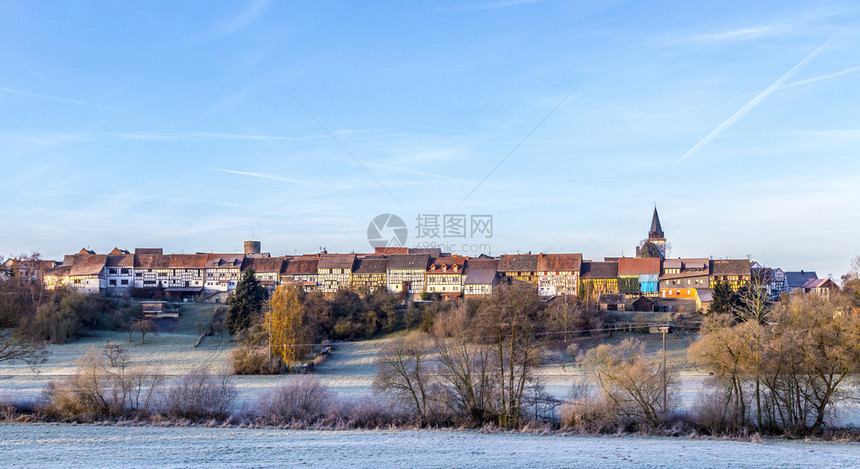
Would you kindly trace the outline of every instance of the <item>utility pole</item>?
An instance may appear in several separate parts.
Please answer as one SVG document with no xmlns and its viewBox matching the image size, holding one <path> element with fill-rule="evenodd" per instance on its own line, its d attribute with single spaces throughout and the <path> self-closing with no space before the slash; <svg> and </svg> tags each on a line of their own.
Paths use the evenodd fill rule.
<svg viewBox="0 0 860 469">
<path fill-rule="evenodd" d="M 668 409 L 667 402 L 667 371 L 666 348 L 666 334 L 669 330 L 669 326 L 661 326 L 660 331 L 662 334 L 663 360 L 663 408 L 664 414 L 667 414 Z"/>
</svg>

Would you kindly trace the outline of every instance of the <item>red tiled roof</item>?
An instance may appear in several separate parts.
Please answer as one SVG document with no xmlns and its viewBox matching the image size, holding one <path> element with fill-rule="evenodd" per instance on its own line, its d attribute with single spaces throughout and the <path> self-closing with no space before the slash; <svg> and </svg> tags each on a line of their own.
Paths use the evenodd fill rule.
<svg viewBox="0 0 860 469">
<path fill-rule="evenodd" d="M 456 272 L 463 272 L 465 266 L 466 258 L 464 257 L 434 257 L 430 259 L 430 264 L 427 269 L 427 273 L 453 273 L 456 265 Z"/>
<path fill-rule="evenodd" d="M 318 265 L 318 269 L 347 269 L 352 270 L 356 258 L 356 254 L 321 254 Z"/>
<path fill-rule="evenodd" d="M 618 275 L 625 275 L 660 274 L 660 258 L 620 258 L 618 261 Z"/>
<path fill-rule="evenodd" d="M 43 275 L 47 276 L 51 276 L 62 277 L 69 276 L 70 272 L 71 272 L 72 266 L 62 265 L 49 270 Z"/>
<path fill-rule="evenodd" d="M 111 255 L 112 254 L 107 256 L 107 266 L 112 267 L 134 267 L 134 255 L 130 254 Z"/>
<path fill-rule="evenodd" d="M 430 254 L 407 254 L 403 255 L 392 255 L 389 259 L 388 270 L 420 270 L 425 271 L 429 264 L 430 258 Z"/>
<path fill-rule="evenodd" d="M 747 259 L 734 260 L 722 259 L 710 260 L 711 274 L 714 275 L 730 275 L 749 276 L 751 273 L 751 267 L 752 263 Z"/>
<path fill-rule="evenodd" d="M 539 256 L 530 254 L 519 254 L 517 255 L 502 255 L 499 260 L 497 270 L 500 272 L 535 272 L 538 270 Z"/>
<path fill-rule="evenodd" d="M 163 255 L 163 249 L 161 248 L 136 248 L 134 254 L 149 255 Z"/>
<path fill-rule="evenodd" d="M 206 256 L 205 264 L 207 268 L 240 268 L 245 257 L 244 254 L 239 254 L 231 253 L 225 254 L 210 253 L 206 254 L 200 254 Z"/>
<path fill-rule="evenodd" d="M 135 260 L 134 267 L 137 269 L 166 269 L 169 265 L 169 257 L 161 254 L 136 254 L 134 256 Z"/>
<path fill-rule="evenodd" d="M 479 270 L 490 270 L 496 273 L 498 266 L 499 260 L 490 258 L 491 259 L 479 258 L 469 258 L 466 263 L 466 271 Z"/>
<path fill-rule="evenodd" d="M 580 272 L 582 261 L 582 254 L 576 254 L 540 254 L 539 259 L 538 270 L 544 272 Z"/>
<path fill-rule="evenodd" d="M 168 256 L 168 268 L 197 268 L 201 269 L 207 266 L 207 254 L 173 254 Z"/>
<path fill-rule="evenodd" d="M 318 270 L 318 264 L 319 260 L 315 258 L 303 258 L 290 258 L 286 260 L 286 265 L 284 268 L 284 274 L 289 275 L 317 274 Z"/>
<path fill-rule="evenodd" d="M 80 255 L 76 260 L 70 271 L 70 276 L 98 275 L 101 272 L 105 265 L 107 260 L 107 255 L 102 255 L 90 254 L 88 255 Z"/>
<path fill-rule="evenodd" d="M 276 272 L 280 273 L 283 269 L 285 260 L 281 257 L 266 257 L 252 258 L 246 258 L 242 266 L 243 271 L 251 267 L 256 272 Z"/>
<path fill-rule="evenodd" d="M 618 262 L 589 262 L 587 261 L 582 263 L 581 278 L 590 279 L 610 279 L 618 277 Z"/>
<path fill-rule="evenodd" d="M 382 274 L 386 273 L 388 265 L 388 258 L 359 258 L 353 274 Z"/>
<path fill-rule="evenodd" d="M 409 247 L 376 247 L 374 254 L 379 255 L 405 254 L 409 253 Z"/>
</svg>

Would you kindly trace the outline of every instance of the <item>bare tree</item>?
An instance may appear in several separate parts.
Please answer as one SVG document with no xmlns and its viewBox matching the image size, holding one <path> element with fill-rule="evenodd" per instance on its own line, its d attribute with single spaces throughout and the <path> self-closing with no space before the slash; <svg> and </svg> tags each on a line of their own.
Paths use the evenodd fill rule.
<svg viewBox="0 0 860 469">
<path fill-rule="evenodd" d="M 677 382 L 677 374 L 671 369 L 664 384 L 661 361 L 657 359 L 647 357 L 644 352 L 644 342 L 632 339 L 626 339 L 618 345 L 603 344 L 588 351 L 583 357 L 584 363 L 593 375 L 603 392 L 615 406 L 618 412 L 632 423 L 644 423 L 653 427 L 659 427 L 668 411 L 663 405 L 663 396 L 664 390 L 672 394 Z"/>
<path fill-rule="evenodd" d="M 44 341 L 39 340 L 28 337 L 19 330 L 7 329 L 0 329 L 0 363 L 7 361 L 22 361 L 32 366 L 46 362 L 48 353 L 45 347 Z"/>
<path fill-rule="evenodd" d="M 468 309 L 464 303 L 457 307 L 442 313 L 434 322 L 433 336 L 434 348 L 439 357 L 438 373 L 441 387 L 445 394 L 444 402 L 455 415 L 474 425 L 480 425 L 495 417 L 497 413 L 495 406 L 496 389 L 498 381 L 492 351 L 489 346 L 475 342 L 469 337 L 470 321 Z"/>
<path fill-rule="evenodd" d="M 110 366 L 124 368 L 128 365 L 129 360 L 126 352 L 124 348 L 121 344 L 112 344 L 108 338 L 103 350 L 103 354 L 108 360 Z"/>
<path fill-rule="evenodd" d="M 384 394 L 391 394 L 401 401 L 413 406 L 419 425 L 423 425 L 427 422 L 429 414 L 430 388 L 430 363 L 427 357 L 428 340 L 425 334 L 420 332 L 416 332 L 406 337 L 398 338 L 384 346 L 377 357 L 377 374 L 373 382 L 374 391 Z"/>
<path fill-rule="evenodd" d="M 134 330 L 141 334 L 141 344 L 145 344 L 145 335 L 149 333 L 157 334 L 158 330 L 153 320 L 147 319 L 142 320 L 138 321 L 134 324 Z"/>
<path fill-rule="evenodd" d="M 733 426 L 738 429 L 745 424 L 748 400 L 745 394 L 749 359 L 754 350 L 751 341 L 752 335 L 743 330 L 753 323 L 735 324 L 733 316 L 729 314 L 707 316 L 702 326 L 700 339 L 691 345 L 687 352 L 688 360 L 692 363 L 702 367 L 713 374 L 715 383 L 722 387 L 725 398 L 721 401 L 727 406 L 725 412 L 729 411 L 728 405 L 732 407 L 731 420 Z"/>
<path fill-rule="evenodd" d="M 763 329 L 767 316 L 770 311 L 770 305 L 767 299 L 768 292 L 766 283 L 761 275 L 753 275 L 750 282 L 740 295 L 740 306 L 735 308 L 735 314 L 743 320 L 750 324 L 743 329 L 752 335 L 751 342 L 753 346 L 752 365 L 755 374 L 754 389 L 756 404 L 756 427 L 760 432 L 762 428 L 761 369 L 762 339 Z"/>
<path fill-rule="evenodd" d="M 831 299 L 813 295 L 802 295 L 794 297 L 775 311 L 774 319 L 777 326 L 770 332 L 765 360 L 765 379 L 775 404 L 777 417 L 788 430 L 801 433 L 817 433 L 824 424 L 827 414 L 835 403 L 848 397 L 846 390 L 846 380 L 860 371 L 860 318 L 848 312 L 848 303 L 840 298 Z"/>
<path fill-rule="evenodd" d="M 493 292 L 492 296 L 479 308 L 476 320 L 476 331 L 480 336 L 482 341 L 489 344 L 493 350 L 499 381 L 499 426 L 512 428 L 519 425 L 522 410 L 523 398 L 529 383 L 533 377 L 533 371 L 540 362 L 540 351 L 536 337 L 541 312 L 541 301 L 532 285 L 521 283 L 517 283 L 501 288 Z"/>
</svg>

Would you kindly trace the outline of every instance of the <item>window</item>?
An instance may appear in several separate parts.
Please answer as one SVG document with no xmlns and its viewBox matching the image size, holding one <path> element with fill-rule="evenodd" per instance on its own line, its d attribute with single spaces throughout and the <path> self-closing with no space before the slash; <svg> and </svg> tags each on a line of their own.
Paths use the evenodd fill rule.
<svg viewBox="0 0 860 469">
<path fill-rule="evenodd" d="M 689 289 L 687 289 L 686 293 L 687 295 L 691 295 L 691 290 Z"/>
<path fill-rule="evenodd" d="M 124 285 L 128 285 L 129 283 L 130 282 L 126 279 L 122 279 L 124 280 L 121 280 L 121 284 Z"/>
<path fill-rule="evenodd" d="M 116 280 L 112 280 L 114 279 L 110 280 L 109 281 L 109 285 L 114 286 L 116 286 Z"/>
<path fill-rule="evenodd" d="M 121 270 L 121 274 L 124 275 L 130 275 L 130 269 L 126 268 L 122 268 Z"/>
<path fill-rule="evenodd" d="M 109 272 L 112 275 L 116 275 L 117 273 L 117 269 L 115 268 L 111 268 L 110 267 Z"/>
</svg>

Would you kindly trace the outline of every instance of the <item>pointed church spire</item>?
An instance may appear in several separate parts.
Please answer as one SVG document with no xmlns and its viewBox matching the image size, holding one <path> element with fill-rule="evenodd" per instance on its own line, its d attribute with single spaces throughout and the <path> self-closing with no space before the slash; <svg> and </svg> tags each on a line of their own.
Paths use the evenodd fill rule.
<svg viewBox="0 0 860 469">
<path fill-rule="evenodd" d="M 660 222 L 656 206 L 655 206 L 652 219 L 651 226 L 649 232 L 649 238 L 660 238 L 660 239 L 664 238 L 664 234 Z"/>
</svg>

